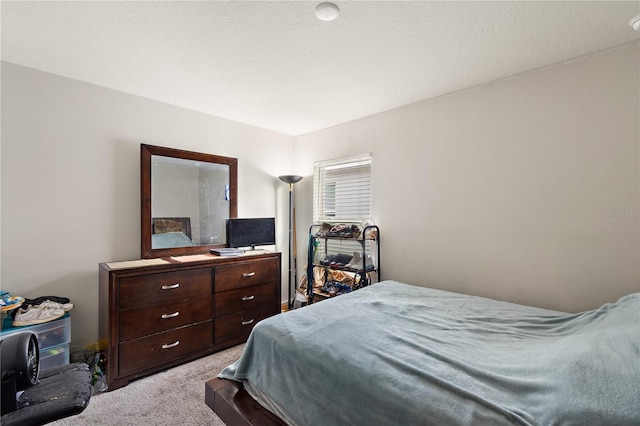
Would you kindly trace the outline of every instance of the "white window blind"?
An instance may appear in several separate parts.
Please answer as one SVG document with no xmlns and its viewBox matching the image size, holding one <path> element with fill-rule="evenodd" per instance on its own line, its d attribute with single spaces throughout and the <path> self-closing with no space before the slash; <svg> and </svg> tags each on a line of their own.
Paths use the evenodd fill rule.
<svg viewBox="0 0 640 426">
<path fill-rule="evenodd" d="M 332 160 L 316 162 L 314 167 L 313 218 L 315 224 L 324 222 L 331 223 L 358 223 L 364 218 L 371 217 L 371 171 L 372 163 L 370 153 L 362 155 Z"/>
</svg>

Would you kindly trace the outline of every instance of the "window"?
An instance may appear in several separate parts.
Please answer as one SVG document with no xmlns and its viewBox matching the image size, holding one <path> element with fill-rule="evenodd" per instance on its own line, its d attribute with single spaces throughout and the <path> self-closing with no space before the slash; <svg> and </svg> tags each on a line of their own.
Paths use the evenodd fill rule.
<svg viewBox="0 0 640 426">
<path fill-rule="evenodd" d="M 352 157 L 316 162 L 314 167 L 313 212 L 313 223 L 360 223 L 363 219 L 371 216 L 371 167 L 372 163 L 370 154 L 365 154 Z"/>
</svg>

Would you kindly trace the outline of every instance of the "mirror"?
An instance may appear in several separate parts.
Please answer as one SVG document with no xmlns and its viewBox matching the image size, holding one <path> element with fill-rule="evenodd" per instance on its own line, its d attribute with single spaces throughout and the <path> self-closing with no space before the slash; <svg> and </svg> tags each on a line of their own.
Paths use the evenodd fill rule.
<svg viewBox="0 0 640 426">
<path fill-rule="evenodd" d="M 226 247 L 226 219 L 237 217 L 237 159 L 233 158 L 141 144 L 141 257 L 148 258 L 205 253 L 211 248 Z"/>
</svg>

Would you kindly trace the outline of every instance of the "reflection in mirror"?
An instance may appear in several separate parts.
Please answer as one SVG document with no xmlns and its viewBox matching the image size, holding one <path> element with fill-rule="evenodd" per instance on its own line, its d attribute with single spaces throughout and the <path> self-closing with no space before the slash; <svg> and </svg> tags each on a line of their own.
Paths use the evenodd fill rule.
<svg viewBox="0 0 640 426">
<path fill-rule="evenodd" d="M 225 244 L 225 222 L 228 217 L 230 188 L 229 177 L 229 166 L 225 164 L 208 163 L 184 159 L 153 155 L 151 180 L 152 198 L 152 219 L 153 223 L 152 244 L 153 249 L 194 245 Z"/>
<path fill-rule="evenodd" d="M 226 220 L 231 217 L 236 217 L 236 198 L 237 160 L 232 158 L 152 146 L 141 145 L 142 194 L 142 257 L 151 257 L 203 253 L 214 247 L 223 247 L 226 243 Z"/>
</svg>

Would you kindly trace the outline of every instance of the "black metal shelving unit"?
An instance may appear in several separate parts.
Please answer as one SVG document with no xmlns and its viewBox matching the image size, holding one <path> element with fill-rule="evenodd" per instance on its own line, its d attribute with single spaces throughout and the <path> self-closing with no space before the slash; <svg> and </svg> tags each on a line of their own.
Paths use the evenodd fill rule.
<svg viewBox="0 0 640 426">
<path fill-rule="evenodd" d="M 378 226 L 370 225 L 361 230 L 359 235 L 328 235 L 322 232 L 322 224 L 313 224 L 309 230 L 309 241 L 307 265 L 307 299 L 309 303 L 313 303 L 315 297 L 329 297 L 329 295 L 318 291 L 314 291 L 315 278 L 314 267 L 324 268 L 324 279 L 326 283 L 329 270 L 340 270 L 354 275 L 354 280 L 360 280 L 354 285 L 353 290 L 372 284 L 370 276 L 375 274 L 375 282 L 379 282 L 381 278 L 380 267 L 380 231 Z M 322 261 L 333 255 L 348 255 L 356 252 L 360 253 L 362 261 L 362 268 L 354 268 L 343 265 L 328 265 Z"/>
</svg>

